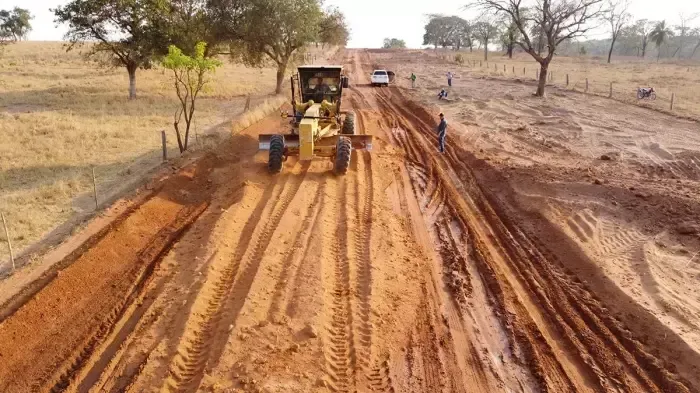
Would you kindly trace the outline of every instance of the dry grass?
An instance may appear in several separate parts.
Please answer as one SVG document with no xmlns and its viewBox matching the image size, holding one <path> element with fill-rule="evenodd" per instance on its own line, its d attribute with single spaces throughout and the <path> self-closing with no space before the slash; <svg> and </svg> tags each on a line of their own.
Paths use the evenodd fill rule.
<svg viewBox="0 0 700 393">
<path fill-rule="evenodd" d="M 586 77 L 589 79 L 589 93 L 608 97 L 612 81 L 614 98 L 632 103 L 637 103 L 636 94 L 637 87 L 654 86 L 658 96 L 656 102 L 644 101 L 641 103 L 660 110 L 669 110 L 671 95 L 675 94 L 674 112 L 682 115 L 700 118 L 700 63 L 678 63 L 664 62 L 656 63 L 655 59 L 641 60 L 633 57 L 625 58 L 613 58 L 612 64 L 607 64 L 605 59 L 597 57 L 556 57 L 550 67 L 554 79 L 551 83 L 558 86 L 585 92 Z M 518 54 L 511 60 L 499 53 L 490 53 L 488 62 L 483 60 L 483 51 L 461 52 L 466 62 L 461 66 L 455 65 L 454 72 L 465 71 L 478 75 L 525 79 L 534 81 L 539 66 L 528 54 Z M 441 56 L 448 60 L 454 60 L 455 52 L 431 51 L 423 52 L 429 56 Z M 566 86 L 566 74 L 569 74 L 569 86 Z"/>
<path fill-rule="evenodd" d="M 74 214 L 91 210 L 91 168 L 95 168 L 98 180 L 98 193 L 104 196 L 122 191 L 116 187 L 160 164 L 161 154 L 160 130 L 167 131 L 171 158 L 178 155 L 172 127 L 172 116 L 178 105 L 168 75 L 164 70 L 138 70 L 137 75 L 137 101 L 128 101 L 128 78 L 125 70 L 100 68 L 96 64 L 87 62 L 76 52 L 66 53 L 61 43 L 24 42 L 6 47 L 0 59 L 0 134 L 4 138 L 0 148 L 0 211 L 7 212 L 13 245 L 19 250 L 37 240 Z M 272 68 L 254 69 L 226 63 L 213 77 L 211 87 L 199 100 L 196 119 L 197 133 L 230 132 L 232 119 L 240 116 L 238 123 L 249 124 L 282 100 L 278 97 L 266 96 L 274 90 L 275 72 Z M 248 93 L 254 96 L 252 111 L 240 117 Z M 3 232 L 0 236 L 0 262 L 7 259 Z"/>
</svg>

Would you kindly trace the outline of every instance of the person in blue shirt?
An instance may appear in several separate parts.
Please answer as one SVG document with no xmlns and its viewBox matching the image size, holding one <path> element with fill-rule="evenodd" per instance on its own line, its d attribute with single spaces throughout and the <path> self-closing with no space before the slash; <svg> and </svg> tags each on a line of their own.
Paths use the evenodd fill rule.
<svg viewBox="0 0 700 393">
<path fill-rule="evenodd" d="M 440 118 L 440 122 L 437 128 L 438 137 L 439 141 L 439 151 L 444 154 L 445 147 L 445 143 L 447 126 L 447 122 L 444 117 L 443 113 L 438 114 Z"/>
</svg>

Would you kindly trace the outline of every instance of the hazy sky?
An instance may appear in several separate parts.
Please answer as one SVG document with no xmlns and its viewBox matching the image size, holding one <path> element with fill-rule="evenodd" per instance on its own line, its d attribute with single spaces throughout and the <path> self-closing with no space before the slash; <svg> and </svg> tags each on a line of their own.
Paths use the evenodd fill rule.
<svg viewBox="0 0 700 393">
<path fill-rule="evenodd" d="M 410 47 L 419 47 L 422 43 L 423 28 L 426 14 L 433 13 L 455 14 L 467 18 L 475 16 L 465 11 L 461 8 L 469 0 L 434 0 L 430 1 L 404 0 L 326 0 L 326 4 L 338 6 L 346 15 L 352 31 L 350 47 L 379 47 L 384 37 L 392 37 L 404 39 Z M 68 0 L 0 0 L 0 9 L 6 9 L 18 6 L 29 9 L 35 17 L 33 22 L 34 29 L 30 35 L 30 40 L 61 40 L 65 31 L 65 27 L 56 27 L 53 21 L 53 16 L 49 9 L 61 4 L 65 4 Z M 700 11 L 700 0 L 633 0 L 631 10 L 635 18 L 645 18 L 655 20 L 665 19 L 672 25 L 676 23 L 679 12 L 691 13 Z M 600 31 L 595 38 L 603 38 L 606 34 Z M 693 23 L 700 26 L 700 16 Z"/>
</svg>

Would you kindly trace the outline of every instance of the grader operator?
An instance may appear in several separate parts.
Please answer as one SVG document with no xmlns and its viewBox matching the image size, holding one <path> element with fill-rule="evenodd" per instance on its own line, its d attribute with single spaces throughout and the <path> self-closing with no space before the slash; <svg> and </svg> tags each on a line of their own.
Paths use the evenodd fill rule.
<svg viewBox="0 0 700 393">
<path fill-rule="evenodd" d="M 343 89 L 349 87 L 349 79 L 343 72 L 342 66 L 317 66 L 300 66 L 296 75 L 291 77 L 291 85 L 293 114 L 283 114 L 283 116 L 293 118 L 291 132 L 287 134 L 259 134 L 259 150 L 269 150 L 268 168 L 271 173 L 279 173 L 287 156 L 299 156 L 299 160 L 311 160 L 317 157 L 327 157 L 333 160 L 335 173 L 339 175 L 345 174 L 350 164 L 352 149 L 372 150 L 372 135 L 360 135 L 356 133 L 354 113 L 341 111 Z"/>
</svg>

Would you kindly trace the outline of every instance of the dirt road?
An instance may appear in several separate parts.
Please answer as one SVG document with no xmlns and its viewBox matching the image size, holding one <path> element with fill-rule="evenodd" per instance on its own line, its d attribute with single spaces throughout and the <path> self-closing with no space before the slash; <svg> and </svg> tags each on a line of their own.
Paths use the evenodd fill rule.
<svg viewBox="0 0 700 393">
<path fill-rule="evenodd" d="M 40 282 L 15 295 L 7 295 L 0 326 L 0 391 L 5 392 L 312 392 L 698 392 L 700 388 L 700 356 L 665 325 L 609 282 L 567 236 L 538 213 L 514 203 L 506 176 L 470 153 L 451 134 L 446 155 L 438 153 L 434 131 L 436 114 L 406 98 L 399 88 L 371 88 L 366 77 L 374 65 L 366 51 L 351 51 L 344 58 L 353 84 L 344 104 L 356 112 L 359 131 L 375 135 L 375 151 L 353 153 L 351 171 L 344 177 L 333 176 L 331 161 L 300 162 L 290 157 L 280 176 L 267 175 L 264 155 L 257 153 L 257 134 L 286 127 L 280 119 L 271 117 L 238 134 L 216 152 L 153 186 L 145 200 L 132 208 Z"/>
</svg>

